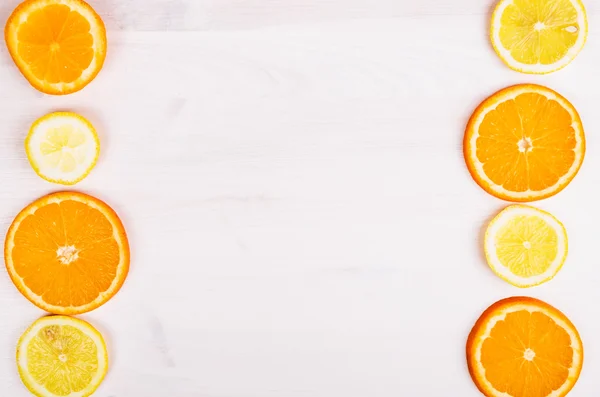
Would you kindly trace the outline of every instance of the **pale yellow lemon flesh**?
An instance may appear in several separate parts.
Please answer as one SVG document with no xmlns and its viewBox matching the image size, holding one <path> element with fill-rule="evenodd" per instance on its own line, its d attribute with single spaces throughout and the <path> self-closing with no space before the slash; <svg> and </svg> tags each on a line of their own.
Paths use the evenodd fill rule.
<svg viewBox="0 0 600 397">
<path fill-rule="evenodd" d="M 568 241 L 565 228 L 557 219 L 548 213 L 526 205 L 514 205 L 508 207 L 493 219 L 487 229 L 485 239 L 485 252 L 487 261 L 492 270 L 500 277 L 513 285 L 524 288 L 538 285 L 552 279 L 562 267 L 566 258 L 568 249 Z"/>
<path fill-rule="evenodd" d="M 17 349 L 17 365 L 21 379 L 30 392 L 39 397 L 87 397 L 93 394 L 105 377 L 108 366 L 108 357 L 105 343 L 101 334 L 88 323 L 78 319 L 64 316 L 48 316 L 38 320 L 24 333 L 19 341 Z"/>
<path fill-rule="evenodd" d="M 66 185 L 73 185 L 85 178 L 94 167 L 99 156 L 100 148 L 99 138 L 93 125 L 87 120 L 81 116 L 70 112 L 59 112 L 46 115 L 35 122 L 31 128 L 25 143 L 26 152 L 31 165 L 38 175 L 44 179 L 51 182 Z"/>
</svg>

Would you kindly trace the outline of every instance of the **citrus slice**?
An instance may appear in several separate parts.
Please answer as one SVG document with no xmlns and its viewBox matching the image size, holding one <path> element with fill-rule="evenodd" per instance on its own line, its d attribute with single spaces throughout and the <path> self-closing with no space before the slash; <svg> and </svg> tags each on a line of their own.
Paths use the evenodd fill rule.
<svg viewBox="0 0 600 397">
<path fill-rule="evenodd" d="M 488 264 L 495 273 L 504 280 L 515 286 L 523 288 L 541 284 L 553 278 L 562 267 L 567 256 L 568 248 L 567 234 L 563 225 L 554 217 L 550 214 L 535 208 L 523 205 L 514 205 L 508 207 L 495 217 L 488 226 L 485 237 L 485 253 Z"/>
<path fill-rule="evenodd" d="M 586 41 L 588 33 L 588 23 L 585 9 L 581 0 L 500 0 L 493 14 L 491 25 L 491 39 L 494 49 L 506 65 L 519 72 L 534 74 L 545 74 L 561 69 L 570 63 L 581 51 Z"/>
<path fill-rule="evenodd" d="M 85 194 L 73 192 L 59 192 L 40 198 L 20 212 L 8 230 L 5 245 L 5 261 L 8 272 L 15 285 L 24 296 L 40 308 L 54 314 L 78 314 L 90 311 L 102 305 L 115 295 L 123 284 L 129 269 L 129 246 L 124 228 L 116 213 L 106 203 Z"/>
<path fill-rule="evenodd" d="M 555 308 L 539 300 L 525 297 L 515 297 L 502 300 L 492 305 L 482 314 L 469 335 L 466 347 L 467 362 L 472 379 L 481 392 L 488 397 L 565 397 L 573 387 L 578 379 L 583 363 L 583 345 L 577 330 L 565 315 Z"/>
<path fill-rule="evenodd" d="M 464 156 L 471 175 L 480 186 L 489 193 L 501 199 L 519 202 L 529 202 L 553 196 L 566 187 L 579 171 L 585 155 L 585 138 L 582 123 L 576 110 L 566 99 L 548 88 L 536 85 L 517 85 L 501 90 L 484 101 L 473 113 L 466 129 L 464 140 Z"/>
<path fill-rule="evenodd" d="M 106 346 L 102 335 L 88 323 L 78 319 L 64 316 L 48 316 L 37 320 L 20 338 L 17 349 L 17 364 L 20 376 L 23 382 L 33 395 L 40 397 L 86 397 L 92 395 L 102 382 L 107 372 L 108 364 L 108 356 Z"/>
<path fill-rule="evenodd" d="M 96 164 L 100 150 L 100 143 L 94 127 L 84 118 L 76 114 L 67 112 L 50 113 L 36 121 L 31 128 L 25 142 L 25 147 L 28 159 L 33 168 L 39 176 L 48 181 L 66 185 L 73 185 L 85 178 Z"/>
<path fill-rule="evenodd" d="M 48 94 L 61 95 L 79 91 L 92 81 L 102 68 L 106 56 L 107 44 L 105 27 L 101 19 L 91 6 L 81 0 L 26 0 L 14 10 L 5 27 L 5 40 L 9 51 L 18 68 L 31 85 L 40 91 Z"/>
</svg>

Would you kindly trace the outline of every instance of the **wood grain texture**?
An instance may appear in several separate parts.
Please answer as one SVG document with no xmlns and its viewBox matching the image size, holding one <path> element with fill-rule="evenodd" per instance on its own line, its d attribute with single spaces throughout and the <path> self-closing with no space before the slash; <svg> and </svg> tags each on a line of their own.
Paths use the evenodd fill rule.
<svg viewBox="0 0 600 397">
<path fill-rule="evenodd" d="M 132 244 L 132 269 L 123 290 L 107 305 L 84 317 L 107 335 L 112 367 L 98 397 L 407 397 L 478 396 L 465 367 L 464 346 L 470 328 L 483 309 L 499 298 L 525 293 L 542 299 L 563 310 L 580 329 L 587 353 L 582 376 L 571 395 L 587 397 L 600 392 L 600 344 L 595 343 L 600 327 L 595 303 L 600 301 L 597 243 L 600 190 L 598 131 L 600 96 L 594 84 L 600 52 L 599 7 L 589 0 L 591 34 L 586 48 L 573 64 L 559 73 L 541 77 L 522 76 L 503 67 L 487 41 L 487 21 L 492 2 L 480 0 L 369 1 L 365 0 L 290 1 L 98 0 L 92 2 L 109 25 L 109 53 L 103 73 L 81 93 L 59 98 L 40 95 L 21 78 L 4 48 L 0 49 L 0 230 L 5 231 L 15 214 L 33 199 L 60 188 L 38 179 L 25 158 L 23 140 L 30 124 L 40 115 L 60 109 L 78 111 L 94 123 L 101 134 L 102 154 L 96 170 L 76 188 L 105 200 L 121 214 Z M 507 204 L 486 195 L 469 177 L 460 151 L 464 127 L 473 108 L 495 90 L 520 82 L 543 83 L 567 96 L 580 111 L 588 136 L 588 154 L 581 172 L 562 194 L 537 204 L 557 216 L 568 228 L 571 252 L 564 268 L 552 283 L 527 291 L 516 290 L 495 277 L 483 262 L 481 234 L 488 220 Z M 0 273 L 0 382 L 5 396 L 26 397 L 14 364 L 15 342 L 22 331 L 42 313 L 21 297 L 4 272 Z M 4 20 L 18 1 L 5 0 L 0 7 Z"/>
</svg>

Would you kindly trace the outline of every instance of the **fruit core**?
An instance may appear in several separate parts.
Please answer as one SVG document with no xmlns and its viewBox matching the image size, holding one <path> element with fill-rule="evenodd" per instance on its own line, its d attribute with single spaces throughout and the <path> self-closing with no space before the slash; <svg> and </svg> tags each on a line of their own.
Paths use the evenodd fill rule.
<svg viewBox="0 0 600 397">
<path fill-rule="evenodd" d="M 77 250 L 75 246 L 71 245 L 69 246 L 63 246 L 58 248 L 56 253 L 57 255 L 58 260 L 63 264 L 69 264 L 78 259 L 78 255 L 79 251 Z"/>
<path fill-rule="evenodd" d="M 533 148 L 532 141 L 530 138 L 526 137 L 523 137 L 518 143 L 518 147 L 520 152 L 528 152 Z"/>
<path fill-rule="evenodd" d="M 527 348 L 524 353 L 524 359 L 528 361 L 533 361 L 533 360 L 535 357 L 535 352 L 529 348 Z"/>
</svg>

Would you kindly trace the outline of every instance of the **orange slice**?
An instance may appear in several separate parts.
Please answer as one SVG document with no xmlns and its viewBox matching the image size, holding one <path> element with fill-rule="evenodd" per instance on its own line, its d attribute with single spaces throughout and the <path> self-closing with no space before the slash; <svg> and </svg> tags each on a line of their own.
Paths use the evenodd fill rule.
<svg viewBox="0 0 600 397">
<path fill-rule="evenodd" d="M 107 44 L 105 27 L 101 19 L 91 6 L 81 0 L 26 0 L 14 10 L 5 27 L 5 40 L 9 51 L 15 63 L 30 84 L 40 91 L 48 94 L 61 95 L 79 91 L 92 81 L 102 68 L 106 54 Z"/>
<path fill-rule="evenodd" d="M 106 203 L 85 194 L 73 192 L 59 192 L 39 199 L 22 210 L 13 222 L 8 231 L 5 244 L 5 262 L 10 277 L 21 293 L 34 304 L 50 313 L 71 315 L 88 312 L 104 304 L 116 294 L 123 284 L 128 272 L 130 259 L 128 242 L 124 228 L 116 213 Z"/>
<path fill-rule="evenodd" d="M 576 110 L 565 98 L 548 88 L 537 85 L 518 85 L 501 90 L 487 99 L 476 109 L 469 122 L 464 137 L 464 155 L 469 171 L 476 182 L 489 193 L 501 199 L 519 202 L 528 202 L 538 200 L 552 196 L 564 189 L 576 175 L 582 164 L 585 153 L 585 138 L 582 123 Z"/>
<path fill-rule="evenodd" d="M 466 349 L 469 370 L 473 380 L 481 392 L 488 397 L 565 397 L 576 383 L 582 368 L 583 360 L 583 348 L 581 339 L 575 327 L 564 314 L 555 308 L 539 300 L 525 297 L 515 297 L 499 301 L 487 309 L 475 324 L 468 338 Z"/>
</svg>

